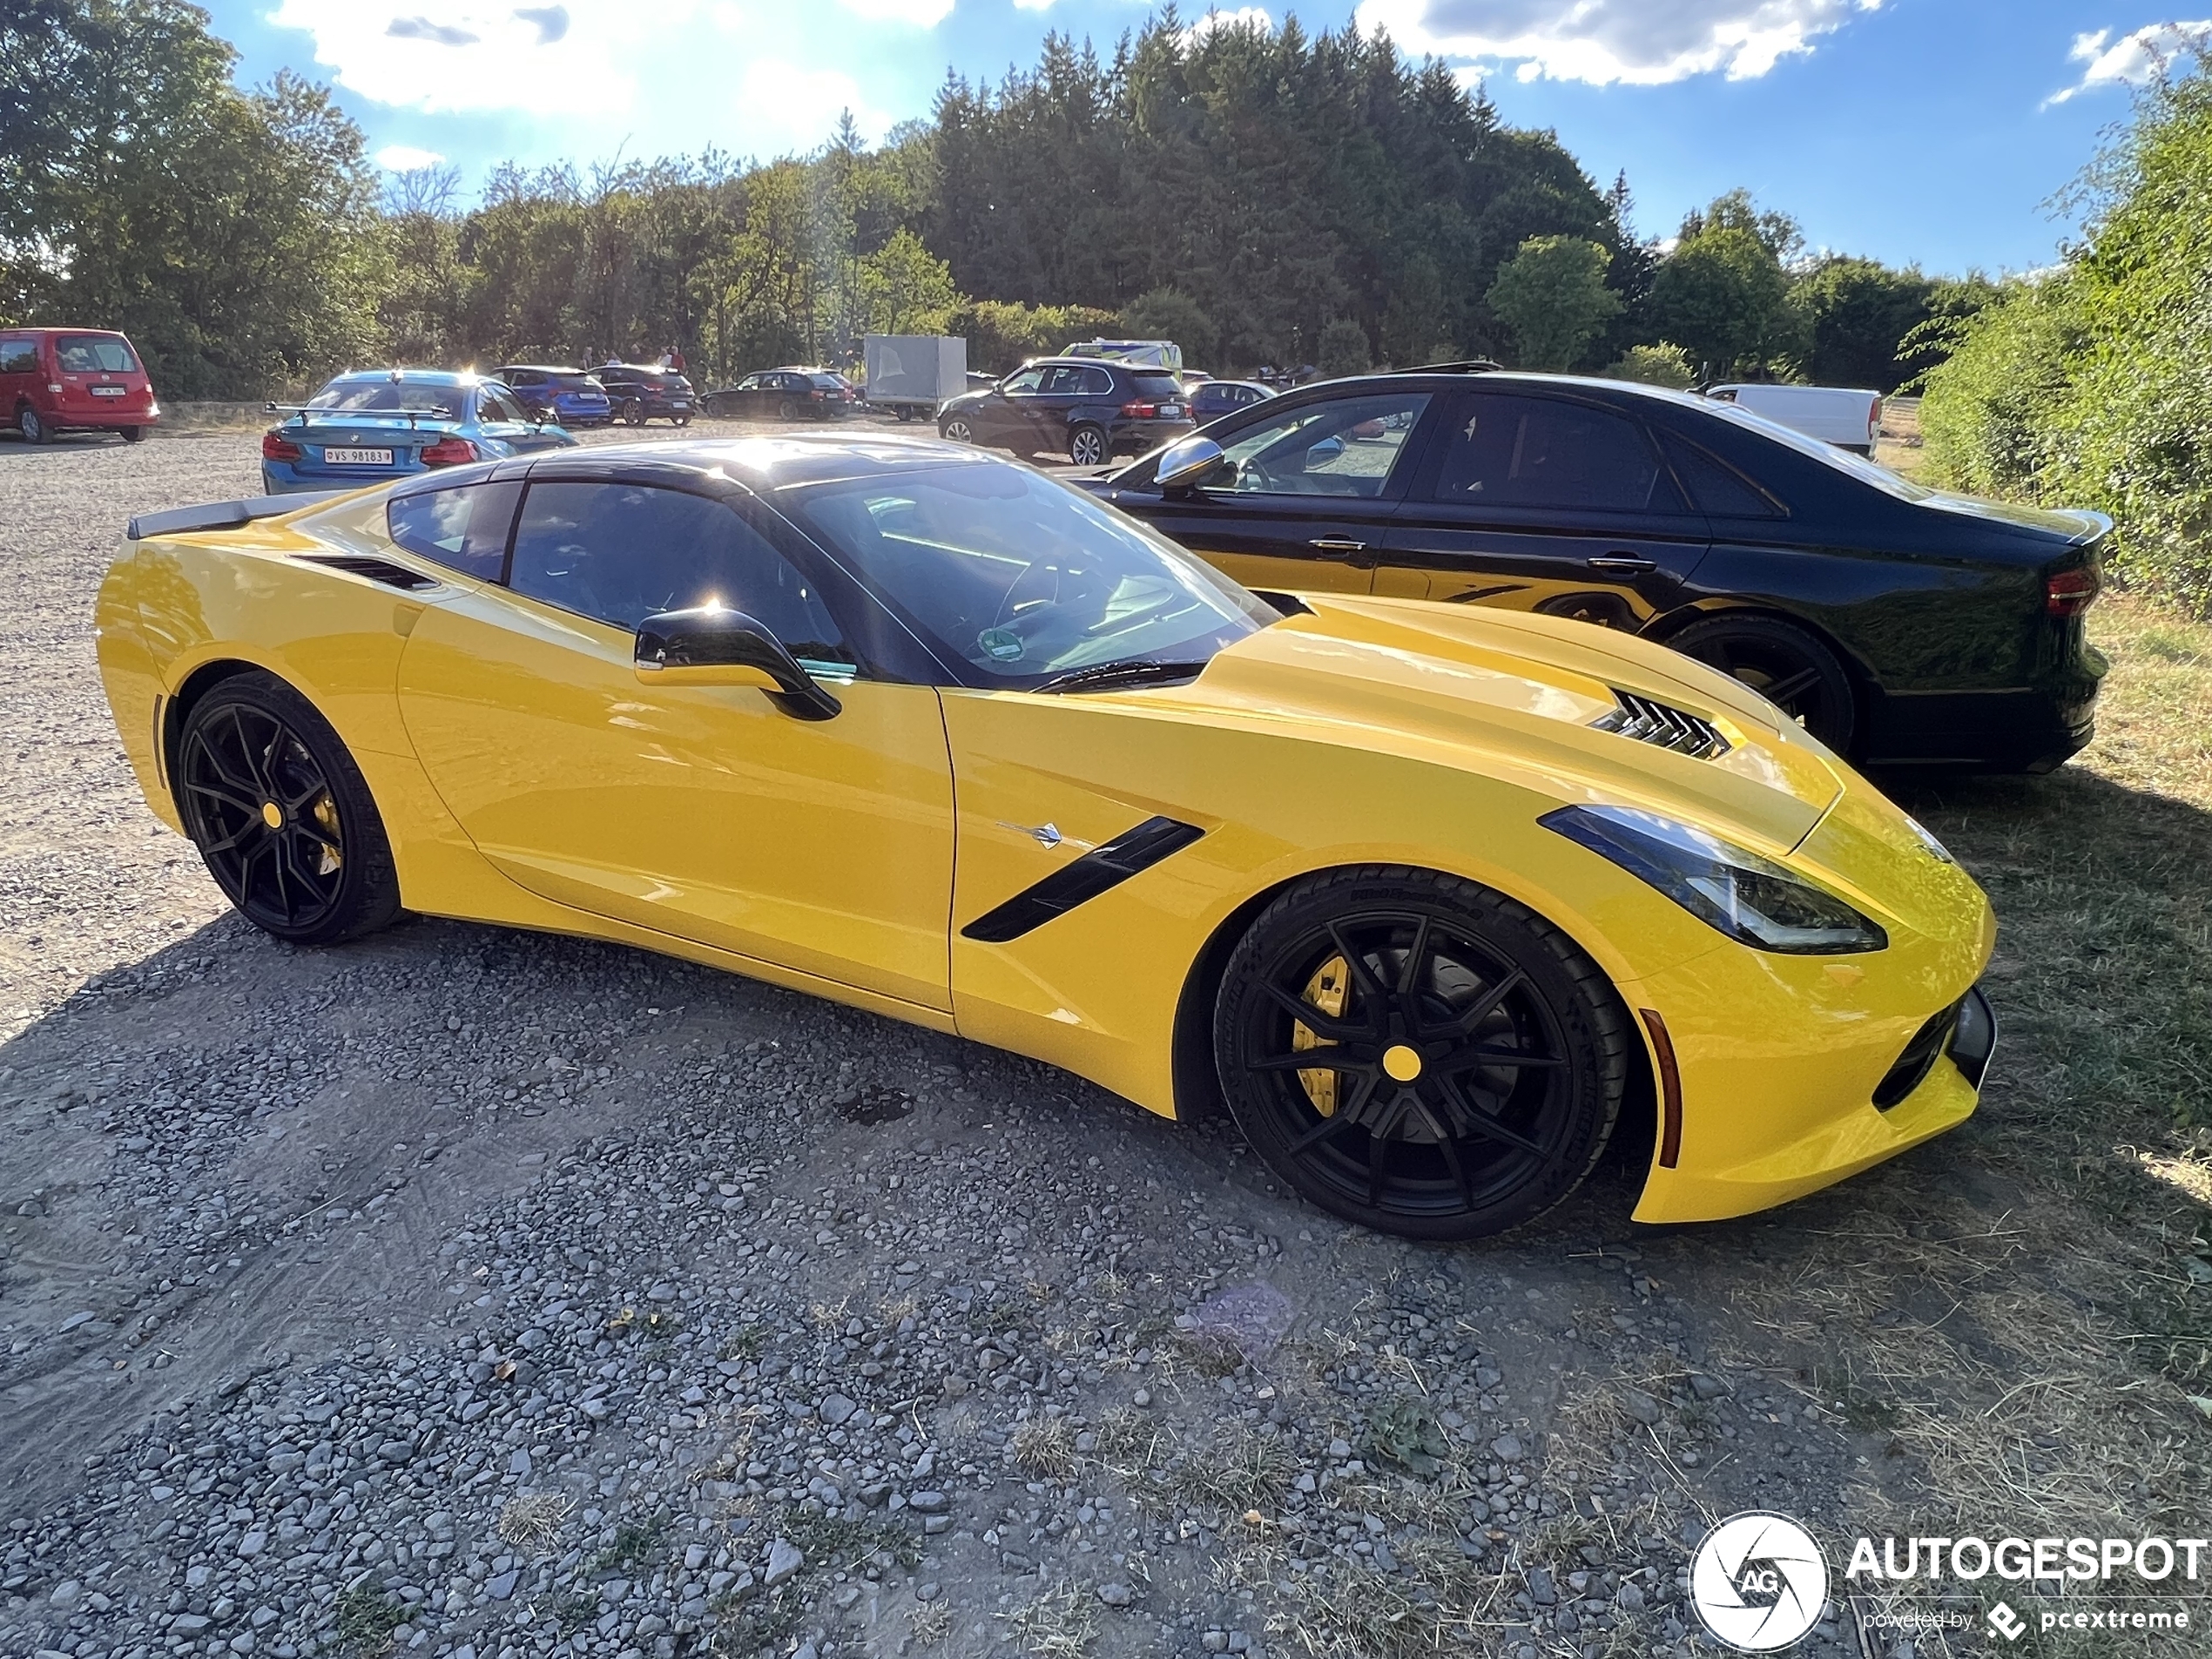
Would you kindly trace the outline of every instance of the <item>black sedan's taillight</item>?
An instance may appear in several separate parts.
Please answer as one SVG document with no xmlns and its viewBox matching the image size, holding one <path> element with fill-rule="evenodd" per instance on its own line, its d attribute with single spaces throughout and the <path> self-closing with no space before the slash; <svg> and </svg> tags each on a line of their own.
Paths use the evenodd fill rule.
<svg viewBox="0 0 2212 1659">
<path fill-rule="evenodd" d="M 2054 617 L 2070 617 L 2080 615 L 2092 604 L 2101 591 L 2101 578 L 2094 566 L 2086 566 L 2047 575 L 2045 583 L 2047 613 Z"/>
</svg>

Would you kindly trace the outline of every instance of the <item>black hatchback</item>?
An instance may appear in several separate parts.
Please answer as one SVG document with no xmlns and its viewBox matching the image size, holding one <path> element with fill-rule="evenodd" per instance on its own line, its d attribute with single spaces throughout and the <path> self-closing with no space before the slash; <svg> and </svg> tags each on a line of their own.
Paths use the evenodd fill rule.
<svg viewBox="0 0 2212 1659">
<path fill-rule="evenodd" d="M 678 428 L 689 424 L 694 411 L 694 390 L 689 380 L 679 372 L 664 367 L 610 363 L 598 368 L 594 374 L 610 398 L 613 418 L 631 426 L 641 426 L 653 419 L 666 419 Z"/>
<path fill-rule="evenodd" d="M 2089 741 L 2104 658 L 2086 641 L 2083 614 L 2097 594 L 2109 520 L 2094 512 L 2038 510 L 1945 495 L 1722 402 L 1622 382 L 1522 374 L 1413 371 L 1310 385 L 1213 422 L 1198 435 L 1112 474 L 1076 481 L 1258 590 L 1326 590 L 1520 609 L 1635 632 L 1670 644 L 1755 687 L 1834 750 L 1864 765 L 2047 772 Z"/>
<path fill-rule="evenodd" d="M 941 406 L 938 417 L 940 435 L 953 441 L 1002 448 L 1027 456 L 1042 453 L 1064 455 L 1077 466 L 1103 466 L 1116 454 L 1141 452 L 1190 433 L 1194 427 L 1181 384 L 1170 371 L 1155 367 L 1085 357 L 1035 360 L 994 386 L 965 393 Z"/>
</svg>

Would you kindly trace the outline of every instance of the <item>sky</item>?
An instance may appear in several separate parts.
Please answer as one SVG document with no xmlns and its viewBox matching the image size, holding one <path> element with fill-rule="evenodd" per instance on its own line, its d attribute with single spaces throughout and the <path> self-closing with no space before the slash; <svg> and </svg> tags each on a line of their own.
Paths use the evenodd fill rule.
<svg viewBox="0 0 2212 1659">
<path fill-rule="evenodd" d="M 2130 91 L 2194 41 L 2212 42 L 2212 22 L 2113 0 L 1325 0 L 1310 9 L 1271 1 L 1235 11 L 1277 26 L 1291 10 L 1305 29 L 1383 28 L 1411 56 L 1435 55 L 1487 93 L 1509 124 L 1553 130 L 1602 186 L 1626 171 L 1639 234 L 1669 236 L 1687 210 L 1737 185 L 1800 219 L 1811 246 L 1946 273 L 2030 270 L 2055 259 L 2070 227 L 2051 202 L 2129 108 Z M 388 170 L 450 165 L 471 194 L 497 161 L 592 163 L 718 149 L 761 159 L 819 146 L 848 108 L 872 142 L 900 121 L 925 118 L 948 71 L 986 82 L 1032 62 L 1049 30 L 1110 45 L 1151 12 L 1143 0 L 203 0 L 251 84 L 287 67 L 331 84 Z"/>
</svg>

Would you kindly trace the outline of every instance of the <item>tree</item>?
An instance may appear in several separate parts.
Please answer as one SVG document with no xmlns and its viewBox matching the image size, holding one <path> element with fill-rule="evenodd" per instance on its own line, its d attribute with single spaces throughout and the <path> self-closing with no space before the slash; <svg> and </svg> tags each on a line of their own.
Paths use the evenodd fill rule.
<svg viewBox="0 0 2212 1659">
<path fill-rule="evenodd" d="M 1823 260 L 1797 279 L 1791 297 L 1806 318 L 1811 345 L 1804 367 L 1815 383 L 1866 388 L 1888 394 L 1904 383 L 1911 373 L 1900 361 L 1900 346 L 1912 331 L 1928 320 L 1938 286 L 1914 269 L 1898 271 L 1866 259 L 1833 257 Z"/>
<path fill-rule="evenodd" d="M 1182 347 L 1186 362 L 1195 365 L 1213 360 L 1218 333 L 1211 317 L 1188 295 L 1170 287 L 1149 290 L 1133 301 L 1121 313 L 1120 327 L 1130 338 L 1171 340 Z"/>
<path fill-rule="evenodd" d="M 1661 265 L 1653 280 L 1650 320 L 1663 337 L 1679 343 L 1706 372 L 1716 376 L 1762 372 L 1791 341 L 1788 279 L 1771 247 L 1754 231 L 1737 225 L 1705 227 L 1681 241 Z"/>
<path fill-rule="evenodd" d="M 1353 320 L 1340 318 L 1331 320 L 1320 332 L 1314 363 L 1325 378 L 1362 373 L 1373 365 L 1370 345 L 1365 331 Z"/>
<path fill-rule="evenodd" d="M 1662 341 L 1654 344 L 1634 346 L 1600 372 L 1608 378 L 1683 389 L 1694 386 L 1696 377 L 1687 354 L 1679 347 Z"/>
<path fill-rule="evenodd" d="M 1511 332 L 1517 347 L 1516 361 L 1521 367 L 1561 372 L 1576 365 L 1589 345 L 1621 310 L 1622 300 L 1605 285 L 1610 253 L 1599 243 L 1559 235 L 1528 238 L 1502 266 L 1485 297 L 1489 308 Z"/>
</svg>

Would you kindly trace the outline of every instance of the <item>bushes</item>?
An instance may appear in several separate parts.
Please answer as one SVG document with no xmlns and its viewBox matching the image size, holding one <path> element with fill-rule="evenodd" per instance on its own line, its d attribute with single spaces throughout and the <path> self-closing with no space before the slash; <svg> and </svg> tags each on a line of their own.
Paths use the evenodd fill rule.
<svg viewBox="0 0 2212 1659">
<path fill-rule="evenodd" d="M 1932 472 L 1957 488 L 2108 511 L 2117 524 L 2112 568 L 2121 578 L 2201 612 L 2212 612 L 2212 81 L 2200 64 L 2194 73 L 2144 92 L 2133 125 L 2090 172 L 2087 239 L 2059 273 L 2010 284 L 2000 300 L 1957 327 L 1952 356 L 1928 374 L 1921 421 Z"/>
</svg>

